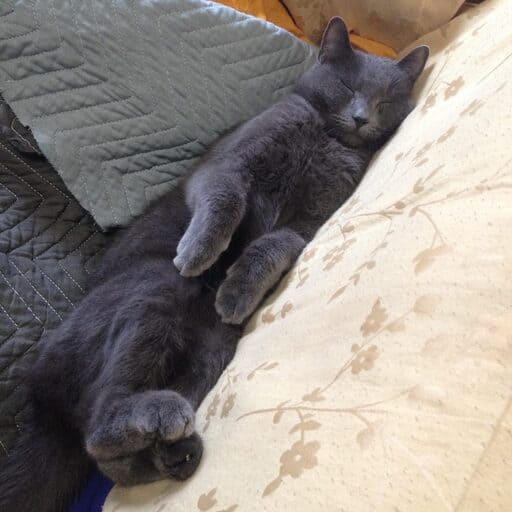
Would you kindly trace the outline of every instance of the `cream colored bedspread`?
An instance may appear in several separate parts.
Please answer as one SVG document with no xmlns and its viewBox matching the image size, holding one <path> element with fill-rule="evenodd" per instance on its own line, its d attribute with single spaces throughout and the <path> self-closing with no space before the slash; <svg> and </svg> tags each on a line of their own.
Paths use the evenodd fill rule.
<svg viewBox="0 0 512 512">
<path fill-rule="evenodd" d="M 512 1 L 491 0 L 422 40 L 431 46 L 432 56 L 418 89 L 418 106 L 373 163 L 360 188 L 321 230 L 285 280 L 252 321 L 233 361 L 198 413 L 198 428 L 205 440 L 205 455 L 197 474 L 185 484 L 166 482 L 126 490 L 114 488 L 105 507 L 105 512 L 302 512 L 473 511 L 506 512 L 512 508 Z"/>
</svg>

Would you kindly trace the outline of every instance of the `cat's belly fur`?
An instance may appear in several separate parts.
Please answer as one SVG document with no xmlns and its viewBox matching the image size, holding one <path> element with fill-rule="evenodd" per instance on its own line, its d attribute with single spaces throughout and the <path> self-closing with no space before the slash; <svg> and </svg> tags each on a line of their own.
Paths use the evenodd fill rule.
<svg viewBox="0 0 512 512">
<path fill-rule="evenodd" d="M 198 395 L 189 398 L 196 407 L 233 356 L 242 327 L 222 324 L 214 306 L 216 289 L 228 263 L 222 263 L 198 278 L 182 278 L 172 263 L 175 247 L 188 221 L 188 212 L 179 189 L 168 194 L 120 237 L 106 254 L 92 288 L 66 320 L 43 340 L 43 346 L 30 377 L 30 387 L 38 403 L 60 415 L 82 433 L 86 430 L 94 401 L 103 388 L 116 385 L 116 380 L 131 381 L 134 390 L 155 389 L 179 389 L 190 384 L 190 378 L 203 378 L 206 382 L 198 384 Z M 144 224 L 153 226 L 151 239 L 133 236 L 131 232 L 145 233 Z M 201 377 L 193 371 L 198 365 L 202 367 Z M 127 363 L 118 364 L 119 358 L 124 358 Z"/>
<path fill-rule="evenodd" d="M 308 224 L 307 234 L 308 239 L 349 197 L 363 176 L 369 160 L 368 152 L 346 147 L 341 142 L 320 134 L 314 145 L 305 149 L 302 153 L 296 155 L 283 165 L 276 165 L 271 155 L 264 160 L 265 171 L 261 166 L 250 170 L 252 183 L 250 194 L 250 206 L 251 218 L 256 219 L 264 233 L 289 224 Z"/>
</svg>

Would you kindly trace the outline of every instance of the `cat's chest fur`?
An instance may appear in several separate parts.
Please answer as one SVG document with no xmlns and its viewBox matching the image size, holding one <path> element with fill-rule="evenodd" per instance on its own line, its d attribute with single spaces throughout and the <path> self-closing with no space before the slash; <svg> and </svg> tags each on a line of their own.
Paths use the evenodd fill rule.
<svg viewBox="0 0 512 512">
<path fill-rule="evenodd" d="M 275 106 L 261 121 L 260 127 L 257 120 L 254 127 L 248 126 L 248 139 L 240 141 L 240 147 L 250 149 L 250 157 L 247 161 L 251 182 L 251 202 L 255 208 L 250 209 L 261 213 L 267 230 L 298 217 L 325 220 L 347 199 L 362 178 L 370 157 L 367 149 L 349 148 L 336 139 L 330 136 L 320 115 L 302 98 L 292 96 L 289 100 Z"/>
</svg>

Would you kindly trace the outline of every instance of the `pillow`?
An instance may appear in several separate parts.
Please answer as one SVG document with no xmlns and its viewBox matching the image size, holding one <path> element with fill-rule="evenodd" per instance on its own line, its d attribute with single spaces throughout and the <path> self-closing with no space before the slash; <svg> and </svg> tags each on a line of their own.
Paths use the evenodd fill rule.
<svg viewBox="0 0 512 512">
<path fill-rule="evenodd" d="M 419 104 L 395 136 L 374 161 L 356 193 L 317 234 L 291 272 L 252 320 L 233 361 L 198 411 L 198 429 L 205 438 L 205 456 L 196 474 L 186 483 L 164 482 L 130 489 L 114 488 L 107 501 L 105 512 L 324 511 L 379 512 L 396 511 L 441 512 L 446 510 L 504 512 L 512 510 L 512 395 L 512 145 L 512 86 L 512 4 L 507 0 L 493 0 L 463 16 L 420 42 L 431 45 L 432 57 L 418 86 Z"/>
<path fill-rule="evenodd" d="M 397 50 L 402 49 L 419 37 L 441 26 L 453 17 L 465 0 L 420 1 L 416 0 L 395 0 L 391 1 L 373 0 L 283 0 L 300 28 L 314 41 L 319 41 L 326 22 L 334 15 L 342 16 L 353 31 L 359 35 L 385 44 Z"/>
<path fill-rule="evenodd" d="M 219 0 L 219 2 L 250 15 L 255 16 L 273 23 L 281 27 L 307 42 L 310 42 L 303 32 L 297 25 L 281 0 Z M 353 45 L 362 50 L 379 55 L 395 58 L 396 54 L 393 49 L 377 42 L 363 38 L 351 33 L 351 41 Z"/>
</svg>

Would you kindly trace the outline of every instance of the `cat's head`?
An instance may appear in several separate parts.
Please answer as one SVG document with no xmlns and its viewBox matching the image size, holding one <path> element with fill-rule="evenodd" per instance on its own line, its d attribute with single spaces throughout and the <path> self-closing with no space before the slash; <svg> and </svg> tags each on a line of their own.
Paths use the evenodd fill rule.
<svg viewBox="0 0 512 512">
<path fill-rule="evenodd" d="M 410 112 L 414 105 L 411 94 L 415 82 L 423 70 L 430 51 L 426 46 L 419 46 L 398 61 L 366 54 L 352 48 L 346 26 L 341 18 L 335 17 L 329 23 L 323 35 L 317 63 L 303 76 L 298 85 L 297 92 L 307 98 L 324 116 L 330 134 L 341 140 L 348 145 L 358 147 L 362 146 L 377 147 L 386 141 Z"/>
</svg>

